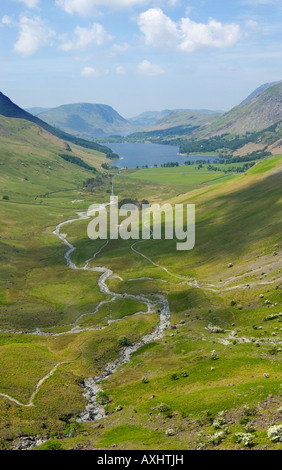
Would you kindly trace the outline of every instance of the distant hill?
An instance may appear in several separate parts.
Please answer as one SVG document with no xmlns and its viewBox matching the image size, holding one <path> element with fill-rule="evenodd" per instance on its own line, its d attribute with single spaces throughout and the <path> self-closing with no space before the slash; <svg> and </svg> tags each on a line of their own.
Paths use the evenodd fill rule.
<svg viewBox="0 0 282 470">
<path fill-rule="evenodd" d="M 102 104 L 79 103 L 77 104 L 71 104 L 63 105 L 40 114 L 38 117 L 50 125 L 58 128 L 65 132 L 73 134 L 79 137 L 86 138 L 101 137 L 112 134 L 129 132 L 133 129 L 131 124 L 116 111 L 112 107 Z"/>
<path fill-rule="evenodd" d="M 37 116 L 41 113 L 48 111 L 51 108 L 35 107 L 32 108 L 28 108 L 24 110 L 31 114 L 35 116 Z"/>
<path fill-rule="evenodd" d="M 176 110 L 172 111 L 153 125 L 145 130 L 152 131 L 166 129 L 181 126 L 187 125 L 192 126 L 199 126 L 212 123 L 216 119 L 220 117 L 220 113 L 218 113 L 206 110 L 201 110 L 197 111 L 193 110 Z"/>
<path fill-rule="evenodd" d="M 245 134 L 246 132 L 259 131 L 264 129 L 282 120 L 282 81 L 276 84 L 268 87 L 259 93 L 255 90 L 253 99 L 249 97 L 243 104 L 241 104 L 235 107 L 215 121 L 205 130 L 205 136 L 210 136 L 221 135 L 225 133 L 232 134 Z"/>
<path fill-rule="evenodd" d="M 111 153 L 111 150 L 105 147 L 94 142 L 90 142 L 86 140 L 78 138 L 74 136 L 57 129 L 33 115 L 24 110 L 11 101 L 7 96 L 0 92 L 0 115 L 13 118 L 22 119 L 32 122 L 48 132 L 53 135 L 59 138 L 67 141 L 72 142 L 83 147 L 88 148 L 99 151 L 103 153 Z"/>
<path fill-rule="evenodd" d="M 171 110 L 164 110 L 162 111 L 147 111 L 137 116 L 128 119 L 128 123 L 129 121 L 134 127 L 139 128 L 145 128 L 154 124 L 167 115 L 171 113 Z"/>
</svg>

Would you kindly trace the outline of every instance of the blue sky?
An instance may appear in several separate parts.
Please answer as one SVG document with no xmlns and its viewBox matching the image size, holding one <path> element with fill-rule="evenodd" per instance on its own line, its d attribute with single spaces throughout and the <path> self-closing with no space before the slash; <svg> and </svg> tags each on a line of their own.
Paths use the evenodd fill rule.
<svg viewBox="0 0 282 470">
<path fill-rule="evenodd" d="M 144 111 L 181 108 L 227 110 L 240 102 L 257 87 L 264 83 L 282 79 L 282 0 L 156 0 L 0 0 L 0 90 L 22 107 L 44 106 L 53 107 L 68 103 L 82 102 L 103 103 L 112 106 L 125 117 L 131 117 Z"/>
</svg>

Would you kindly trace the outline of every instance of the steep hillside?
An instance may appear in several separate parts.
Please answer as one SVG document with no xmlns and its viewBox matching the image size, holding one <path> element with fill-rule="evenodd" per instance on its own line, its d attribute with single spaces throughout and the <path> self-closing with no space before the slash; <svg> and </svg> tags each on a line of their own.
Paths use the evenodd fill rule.
<svg viewBox="0 0 282 470">
<path fill-rule="evenodd" d="M 220 135 L 225 133 L 234 134 L 244 134 L 247 132 L 258 131 L 266 128 L 282 120 L 282 82 L 268 88 L 250 100 L 240 105 L 235 107 L 215 121 L 212 124 L 205 132 L 206 136 L 211 136 Z"/>
<path fill-rule="evenodd" d="M 39 117 L 47 123 L 64 131 L 78 136 L 87 138 L 104 136 L 105 134 L 122 133 L 132 131 L 132 126 L 110 106 L 101 104 L 80 103 L 76 104 L 70 104 L 61 106 L 40 114 Z"/>
<path fill-rule="evenodd" d="M 245 155 L 251 152 L 264 149 L 265 151 L 270 152 L 274 155 L 282 153 L 282 121 L 281 121 L 259 132 L 248 135 L 249 142 L 245 144 L 236 151 L 235 150 L 234 155 L 238 155 L 240 156 Z"/>
<path fill-rule="evenodd" d="M 265 90 L 279 83 L 279 81 L 276 82 L 266 83 L 262 85 L 255 90 L 244 100 L 240 103 L 242 104 L 246 103 L 250 101 L 261 93 Z"/>
<path fill-rule="evenodd" d="M 0 199 L 7 196 L 10 202 L 36 201 L 36 203 L 43 203 L 46 196 L 55 192 L 74 191 L 83 186 L 83 182 L 89 178 L 100 179 L 101 165 L 106 159 L 104 154 L 69 143 L 54 136 L 32 122 L 22 119 L 5 117 L 0 115 Z"/>
<path fill-rule="evenodd" d="M 142 346 L 132 354 L 130 361 L 99 382 L 105 403 L 105 414 L 101 421 L 83 423 L 74 436 L 59 440 L 62 448 L 104 449 L 113 446 L 119 450 L 130 449 L 211 449 L 217 448 L 223 450 L 245 448 L 236 438 L 237 433 L 248 433 L 254 449 L 281 448 L 281 443 L 271 441 L 267 434 L 267 429 L 275 423 L 280 424 L 281 340 L 279 317 L 281 310 L 281 274 L 279 270 L 281 234 L 281 223 L 279 202 L 281 197 L 281 157 L 260 163 L 235 181 L 200 189 L 177 198 L 178 203 L 196 203 L 197 211 L 196 247 L 190 252 L 175 252 L 175 240 L 148 240 L 142 243 L 119 241 L 108 244 L 90 266 L 107 266 L 117 275 L 108 280 L 111 292 L 150 295 L 164 295 L 168 300 L 171 312 L 171 324 L 164 332 L 163 338 Z M 140 325 L 136 327 L 137 316 L 129 316 L 99 332 L 94 332 L 91 339 L 83 337 L 68 343 L 69 350 L 84 341 L 79 358 L 68 367 L 69 381 L 76 379 L 70 375 L 81 374 L 86 363 L 89 378 L 91 366 L 97 378 L 107 368 L 107 364 L 121 353 L 114 349 L 122 333 L 131 345 L 137 344 L 135 334 L 140 333 Z M 88 259 L 90 254 L 87 241 L 80 238 L 86 222 L 82 221 L 68 227 L 68 237 L 80 252 L 72 255 L 72 260 Z M 80 324 L 87 328 L 97 326 L 97 315 L 87 315 Z M 35 412 L 39 413 L 45 397 L 42 393 Z M 54 416 L 59 406 L 53 397 Z M 155 314 L 142 317 L 144 323 Z M 85 360 L 80 362 L 81 354 Z"/>
<path fill-rule="evenodd" d="M 38 125 L 38 126 L 54 136 L 67 141 L 68 142 L 72 142 L 86 148 L 92 149 L 104 153 L 111 153 L 111 150 L 94 142 L 90 142 L 86 140 L 73 136 L 51 126 L 37 117 L 27 112 L 18 106 L 14 103 L 6 96 L 0 92 L 0 115 L 12 118 L 23 119 L 31 122 Z"/>
<path fill-rule="evenodd" d="M 249 132 L 243 135 L 235 135 L 225 134 L 218 136 L 218 135 L 207 138 L 203 137 L 201 140 L 198 134 L 198 139 L 188 139 L 186 134 L 185 138 L 178 142 L 181 154 L 192 154 L 195 152 L 216 152 L 225 157 L 236 156 L 242 156 L 246 157 L 246 161 L 257 160 L 271 154 L 277 154 L 281 153 L 282 147 L 282 121 L 279 122 L 261 131 L 255 132 Z"/>
</svg>

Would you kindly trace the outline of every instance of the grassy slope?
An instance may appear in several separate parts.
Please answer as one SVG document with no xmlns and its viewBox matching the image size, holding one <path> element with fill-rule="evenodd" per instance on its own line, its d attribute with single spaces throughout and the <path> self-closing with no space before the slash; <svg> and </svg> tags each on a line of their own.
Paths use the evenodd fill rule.
<svg viewBox="0 0 282 470">
<path fill-rule="evenodd" d="M 224 407 L 232 414 L 244 404 L 261 402 L 270 392 L 277 397 L 281 376 L 278 356 L 271 356 L 268 343 L 258 348 L 254 344 L 224 346 L 213 334 L 209 336 L 204 328 L 211 322 L 230 328 L 234 321 L 241 335 L 270 337 L 277 322 L 261 323 L 270 310 L 258 296 L 262 292 L 274 303 L 280 301 L 280 290 L 275 290 L 276 284 L 229 291 L 189 288 L 183 281 L 160 270 L 129 250 L 131 242 L 117 242 L 111 243 L 97 259 L 97 265 L 106 264 L 125 279 L 112 278 L 110 287 L 121 292 L 162 292 L 169 297 L 173 324 L 185 323 L 175 331 L 167 331 L 164 340 L 145 347 L 136 353 L 132 362 L 125 366 L 104 385 L 112 400 L 108 409 L 113 411 L 120 403 L 124 410 L 113 414 L 103 423 L 104 429 L 93 429 L 92 425 L 83 425 L 75 438 L 62 441 L 65 448 L 73 448 L 78 444 L 86 448 L 106 448 L 115 442 L 121 448 L 196 448 L 197 431 L 212 432 L 209 422 L 200 428 L 199 420 L 207 420 L 200 414 L 209 408 L 213 415 Z M 50 195 L 41 205 L 34 200 L 36 191 L 18 178 L 13 166 L 7 165 L 7 174 L 0 173 L 13 202 L 0 202 L 2 259 L 1 275 L 2 287 L 0 299 L 1 327 L 25 329 L 59 327 L 75 320 L 79 314 L 93 311 L 97 302 L 103 298 L 96 285 L 97 274 L 70 271 L 65 265 L 63 255 L 65 248 L 51 233 L 57 223 L 74 215 L 74 207 L 86 208 L 90 200 L 107 196 L 106 191 L 87 196 L 82 195 L 72 186 L 72 193 Z M 6 440 L 20 433 L 37 434 L 63 433 L 66 415 L 76 415 L 85 405 L 79 384 L 82 378 L 95 375 L 102 371 L 106 363 L 118 355 L 117 338 L 125 334 L 134 342 L 156 325 L 158 318 L 155 314 L 127 318 L 99 332 L 86 332 L 78 335 L 64 335 L 57 338 L 26 335 L 0 334 L 0 354 L 2 365 L 1 391 L 27 403 L 38 381 L 59 362 L 66 362 L 44 384 L 35 398 L 35 406 L 30 408 L 20 407 L 1 397 L 1 446 L 7 446 Z M 258 255 L 260 264 L 267 274 L 266 279 L 270 281 L 278 267 L 264 268 L 278 258 L 272 255 L 281 231 L 279 213 L 281 178 L 281 158 L 261 163 L 253 168 L 248 176 L 241 176 L 232 181 L 198 189 L 178 198 L 178 202 L 196 202 L 198 209 L 198 238 L 195 252 L 180 254 L 175 251 L 175 242 L 148 242 L 138 245 L 138 249 L 168 267 L 172 272 L 195 276 L 201 280 L 211 279 L 217 286 L 231 275 L 228 262 L 236 260 L 232 274 L 239 275 L 247 271 Z M 139 181 L 121 174 L 116 183 L 120 196 L 139 196 L 162 200 L 182 192 L 182 185 Z M 72 256 L 79 264 L 95 251 L 96 244 L 87 239 L 86 221 L 67 226 L 70 241 L 79 249 Z M 142 309 L 142 305 L 126 302 L 116 302 L 102 309 L 96 317 L 86 316 L 83 321 L 88 325 L 103 325 L 105 320 L 131 314 Z M 52 171 L 43 167 L 38 178 L 48 177 L 46 189 L 51 185 L 61 191 L 61 184 L 71 184 L 72 178 L 84 177 L 89 173 L 62 160 L 64 181 L 59 183 Z M 9 146 L 9 158 L 29 164 L 29 177 L 35 178 L 37 167 L 26 142 L 17 147 L 14 141 L 5 143 L 5 149 Z M 53 159 L 57 149 L 40 140 L 37 145 L 40 159 Z M 256 442 L 269 445 L 261 422 Z M 274 402 L 269 404 L 265 413 L 269 424 L 277 406 Z M 155 407 L 161 402 L 167 403 L 171 410 L 163 415 Z M 220 358 L 214 363 L 208 359 L 211 350 L 216 348 Z M 156 280 L 132 282 L 128 279 L 148 275 Z M 177 438 L 167 438 L 165 430 L 172 427 L 177 431 Z M 265 330 L 253 330 L 252 323 L 262 324 Z M 28 129 L 25 140 L 38 138 Z M 141 377 L 149 376 L 149 384 L 141 384 Z M 70 204 L 72 199 L 86 199 L 76 205 Z M 179 381 L 171 380 L 172 373 L 178 373 Z M 229 448 L 234 447 L 231 437 L 226 440 Z M 251 273 L 250 280 L 257 279 L 258 273 Z M 238 305 L 231 307 L 230 302 L 234 297 Z M 270 374 L 269 380 L 263 378 L 264 371 Z M 232 429 L 240 428 L 237 418 Z M 234 219 L 239 230 L 234 235 Z M 189 374 L 186 378 L 180 376 L 184 370 Z M 228 383 L 234 383 L 236 387 L 225 388 Z M 272 307 L 271 313 L 279 311 L 279 307 Z M 32 203 L 21 205 L 22 199 Z M 237 309 L 240 301 L 244 310 Z M 39 185 L 46 185 L 42 178 Z M 88 152 L 86 158 L 93 159 Z"/>
<path fill-rule="evenodd" d="M 13 119 L 0 116 L 1 139 L 0 144 L 0 168 L 4 170 L 0 173 L 1 196 L 8 195 L 12 201 L 22 202 L 33 201 L 38 198 L 55 191 L 70 191 L 82 186 L 84 180 L 94 175 L 87 171 L 63 160 L 59 155 L 67 153 L 71 155 L 78 156 L 100 171 L 102 164 L 105 160 L 105 155 L 101 153 L 71 144 L 72 152 L 68 152 L 65 147 L 65 142 L 53 136 L 34 124 L 21 119 Z"/>
<path fill-rule="evenodd" d="M 278 242 L 281 231 L 280 205 L 281 181 L 281 171 L 278 171 L 281 165 L 281 158 L 279 157 L 256 165 L 248 173 L 228 182 L 228 184 L 214 184 L 204 189 L 192 191 L 186 196 L 179 197 L 175 202 L 184 202 L 196 204 L 197 210 L 197 244 L 194 250 L 185 256 L 181 253 L 168 252 L 166 248 L 174 246 L 174 242 L 164 241 L 160 243 L 148 242 L 144 248 L 144 253 L 150 257 L 151 253 L 157 261 L 173 269 L 176 265 L 185 275 L 192 271 L 198 276 L 209 278 L 210 275 L 219 277 L 230 275 L 230 270 L 224 266 L 224 261 L 235 263 L 239 256 L 242 264 L 247 265 L 252 258 L 264 254 L 272 254 L 275 250 L 273 246 Z"/>
<path fill-rule="evenodd" d="M 124 409 L 119 414 L 115 413 L 104 422 L 105 430 L 96 431 L 92 442 L 100 448 L 115 443 L 120 448 L 188 448 L 194 448 L 201 442 L 207 442 L 208 436 L 215 432 L 209 420 L 222 410 L 228 410 L 226 419 L 232 432 L 221 447 L 236 448 L 233 438 L 235 432 L 244 431 L 244 427 L 238 423 L 244 416 L 243 405 L 256 406 L 256 411 L 251 419 L 257 430 L 255 441 L 257 445 L 268 444 L 265 430 L 272 422 L 282 422 L 277 410 L 279 399 L 264 401 L 269 394 L 279 395 L 281 372 L 279 357 L 272 355 L 270 345 L 272 334 L 280 323 L 264 323 L 263 319 L 270 313 L 278 313 L 281 309 L 281 283 L 278 290 L 279 281 L 271 283 L 274 274 L 281 274 L 281 262 L 272 266 L 274 245 L 281 239 L 281 210 L 279 206 L 281 182 L 281 157 L 260 164 L 250 171 L 250 175 L 225 185 L 214 186 L 206 191 L 197 191 L 189 201 L 196 201 L 199 207 L 201 231 L 197 243 L 196 253 L 178 254 L 171 248 L 158 247 L 160 243 L 148 242 L 142 246 L 141 251 L 175 272 L 189 274 L 191 264 L 198 280 L 208 275 L 220 287 L 220 275 L 223 281 L 231 276 L 228 261 L 237 259 L 232 275 L 239 277 L 227 287 L 241 283 L 241 289 L 214 293 L 208 290 L 189 289 L 171 276 L 167 276 L 134 255 L 121 264 L 122 248 L 117 252 L 116 246 L 108 249 L 99 262 L 104 262 L 120 272 L 125 281 L 121 284 L 115 280 L 114 287 L 123 291 L 129 288 L 134 292 L 143 291 L 150 292 L 161 289 L 168 294 L 172 311 L 172 322 L 179 325 L 176 331 L 168 331 L 163 341 L 145 347 L 136 354 L 130 365 L 125 366 L 103 386 L 113 399 L 108 409 L 113 411 L 120 404 Z M 255 343 L 226 345 L 219 342 L 227 335 L 208 335 L 205 329 L 210 322 L 228 330 L 238 328 L 238 337 L 266 338 L 259 349 Z M 139 275 L 165 278 L 166 283 L 138 282 L 133 285 L 126 280 L 133 275 L 135 265 Z M 246 288 L 246 282 L 260 281 L 262 269 L 267 273 L 264 277 L 266 284 Z M 238 276 L 249 272 L 259 255 L 259 270 L 242 279 Z M 261 293 L 279 306 L 270 309 L 260 297 Z M 164 430 L 173 427 L 178 437 L 167 439 Z M 166 403 L 170 409 L 167 413 L 160 413 L 157 408 L 159 403 Z M 211 349 L 216 349 L 219 356 L 218 361 L 210 361 Z M 217 234 L 210 233 L 211 221 L 217 226 Z M 149 383 L 143 385 L 140 379 L 144 376 L 148 377 Z M 263 325 L 262 330 L 253 330 L 254 324 Z M 250 204 L 250 197 L 254 197 L 257 204 Z M 187 372 L 188 378 L 180 377 L 183 371 Z M 177 374 L 178 380 L 171 380 L 172 374 Z M 264 378 L 263 373 L 270 374 L 269 380 Z M 236 305 L 231 307 L 230 302 L 235 299 Z M 234 223 L 239 229 L 234 232 Z M 281 343 L 281 331 L 278 335 Z"/>
<path fill-rule="evenodd" d="M 92 430 L 91 426 L 85 425 L 86 439 L 85 448 L 105 448 L 109 445 L 117 444 L 119 448 L 176 449 L 195 448 L 203 441 L 209 449 L 208 436 L 215 432 L 210 421 L 219 411 L 227 410 L 226 419 L 232 433 L 226 436 L 220 448 L 240 448 L 233 442 L 234 433 L 245 430 L 240 421 L 244 416 L 243 404 L 256 408 L 251 419 L 257 430 L 255 437 L 256 446 L 264 445 L 271 446 L 265 432 L 272 422 L 282 422 L 278 411 L 281 376 L 280 353 L 273 355 L 271 342 L 275 331 L 281 344 L 281 334 L 277 321 L 264 323 L 264 318 L 271 313 L 278 313 L 281 309 L 281 285 L 278 280 L 273 282 L 273 275 L 278 277 L 281 270 L 281 262 L 273 255 L 274 247 L 280 239 L 281 225 L 279 208 L 281 179 L 281 157 L 259 163 L 249 174 L 227 184 L 219 184 L 204 190 L 196 190 L 194 194 L 189 193 L 188 202 L 196 201 L 199 211 L 197 248 L 195 253 L 180 254 L 175 251 L 175 245 L 165 246 L 160 242 L 148 241 L 138 248 L 155 261 L 168 267 L 172 272 L 195 276 L 203 283 L 203 289 L 191 289 L 180 280 L 161 271 L 133 253 L 128 256 L 129 243 L 112 242 L 100 256 L 96 264 L 106 264 L 123 277 L 124 281 L 112 280 L 111 287 L 122 292 L 162 292 L 168 295 L 172 312 L 172 323 L 178 326 L 176 330 L 167 331 L 164 340 L 145 347 L 138 351 L 131 362 L 102 385 L 112 399 L 108 409 L 113 412 L 103 423 L 104 429 Z M 227 330 L 237 329 L 237 338 L 224 345 L 227 334 L 209 335 L 205 329 L 211 322 Z M 128 282 L 131 277 L 136 277 L 136 270 L 139 276 L 151 276 L 155 281 Z M 79 436 L 64 442 L 65 448 L 72 447 L 85 440 Z M 214 292 L 204 287 L 207 275 L 215 285 Z M 169 438 L 164 434 L 167 428 L 174 428 L 177 438 Z M 159 403 L 166 403 L 170 410 L 164 413 L 158 411 Z M 216 361 L 209 360 L 213 348 L 220 358 Z M 240 344 L 240 338 L 254 338 L 254 342 Z M 228 288 L 241 284 L 240 289 L 220 289 L 221 283 Z M 278 306 L 272 308 L 265 304 L 266 298 Z M 234 269 L 227 268 L 231 258 L 234 263 Z M 124 408 L 121 412 L 114 412 L 119 404 Z M 262 325 L 262 330 L 254 330 L 253 325 Z M 150 382 L 143 384 L 141 380 L 145 375 Z M 71 230 L 74 241 L 78 230 Z M 176 201 L 187 201 L 187 196 L 183 196 Z M 270 393 L 276 397 L 265 401 Z M 172 374 L 177 374 L 178 380 L 172 380 Z M 224 284 L 233 275 L 234 281 Z M 252 282 L 266 283 L 252 286 Z M 255 343 L 261 339 L 260 349 Z M 256 204 L 251 204 L 252 197 L 256 199 Z M 264 378 L 263 374 L 269 374 L 269 379 Z M 184 371 L 189 377 L 181 376 Z M 214 226 L 217 233 L 211 233 Z M 230 301 L 237 302 L 231 307 Z M 263 292 L 264 299 L 259 298 Z"/>
<path fill-rule="evenodd" d="M 84 272 L 74 272 L 67 268 L 64 259 L 65 247 L 52 233 L 57 223 L 76 216 L 76 209 L 85 210 L 92 202 L 108 200 L 109 194 L 105 191 L 110 189 L 110 181 L 95 189 L 95 195 L 77 190 L 84 180 L 95 175 L 58 157 L 58 153 L 64 153 L 64 143 L 41 130 L 35 125 L 22 120 L 1 118 L 1 188 L 0 211 L 1 216 L 0 231 L 1 266 L 0 271 L 0 313 L 2 329 L 32 331 L 39 327 L 44 329 L 71 323 L 82 313 L 93 312 L 97 303 L 108 297 L 101 294 L 96 283 L 97 275 Z M 29 408 L 17 405 L 0 396 L 1 405 L 0 447 L 6 448 L 6 438 L 12 438 L 20 433 L 40 433 L 61 432 L 65 425 L 64 416 L 76 413 L 86 405 L 79 385 L 82 377 L 99 373 L 110 359 L 116 357 L 119 351 L 117 338 L 125 333 L 134 341 L 138 340 L 155 326 L 157 319 L 155 315 L 148 316 L 138 315 L 130 321 L 126 319 L 109 327 L 105 332 L 89 333 L 53 338 L 32 336 L 27 334 L 0 334 L 1 385 L 0 392 L 28 404 L 38 382 L 58 363 L 65 362 L 44 385 L 34 400 L 35 406 Z M 146 310 L 140 302 L 125 300 L 106 305 L 94 319 L 90 315 L 83 318 L 83 325 L 99 327 L 104 325 L 106 321 Z M 72 145 L 73 153 L 99 169 L 105 155 Z M 10 201 L 2 201 L 2 195 L 9 195 Z M 131 332 L 133 323 L 135 332 Z"/>
</svg>

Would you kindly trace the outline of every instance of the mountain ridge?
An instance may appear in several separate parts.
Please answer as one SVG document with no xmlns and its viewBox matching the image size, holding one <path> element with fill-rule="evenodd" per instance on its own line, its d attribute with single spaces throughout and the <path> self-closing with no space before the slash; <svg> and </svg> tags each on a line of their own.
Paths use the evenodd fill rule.
<svg viewBox="0 0 282 470">
<path fill-rule="evenodd" d="M 214 136 L 221 135 L 225 133 L 234 134 L 245 134 L 246 132 L 261 131 L 282 120 L 282 82 L 279 82 L 267 88 L 260 93 L 256 94 L 253 98 L 242 103 L 233 108 L 211 124 L 205 131 L 205 136 Z"/>
<path fill-rule="evenodd" d="M 25 111 L 34 116 L 38 116 L 40 114 L 47 111 L 52 108 L 40 107 L 33 107 L 31 108 L 26 108 Z"/>
<path fill-rule="evenodd" d="M 279 83 L 280 83 L 280 81 L 276 81 L 274 82 L 266 83 L 260 86 L 253 91 L 248 97 L 243 100 L 240 104 L 242 104 L 246 103 L 250 101 L 264 91 L 269 88 Z"/>
</svg>

